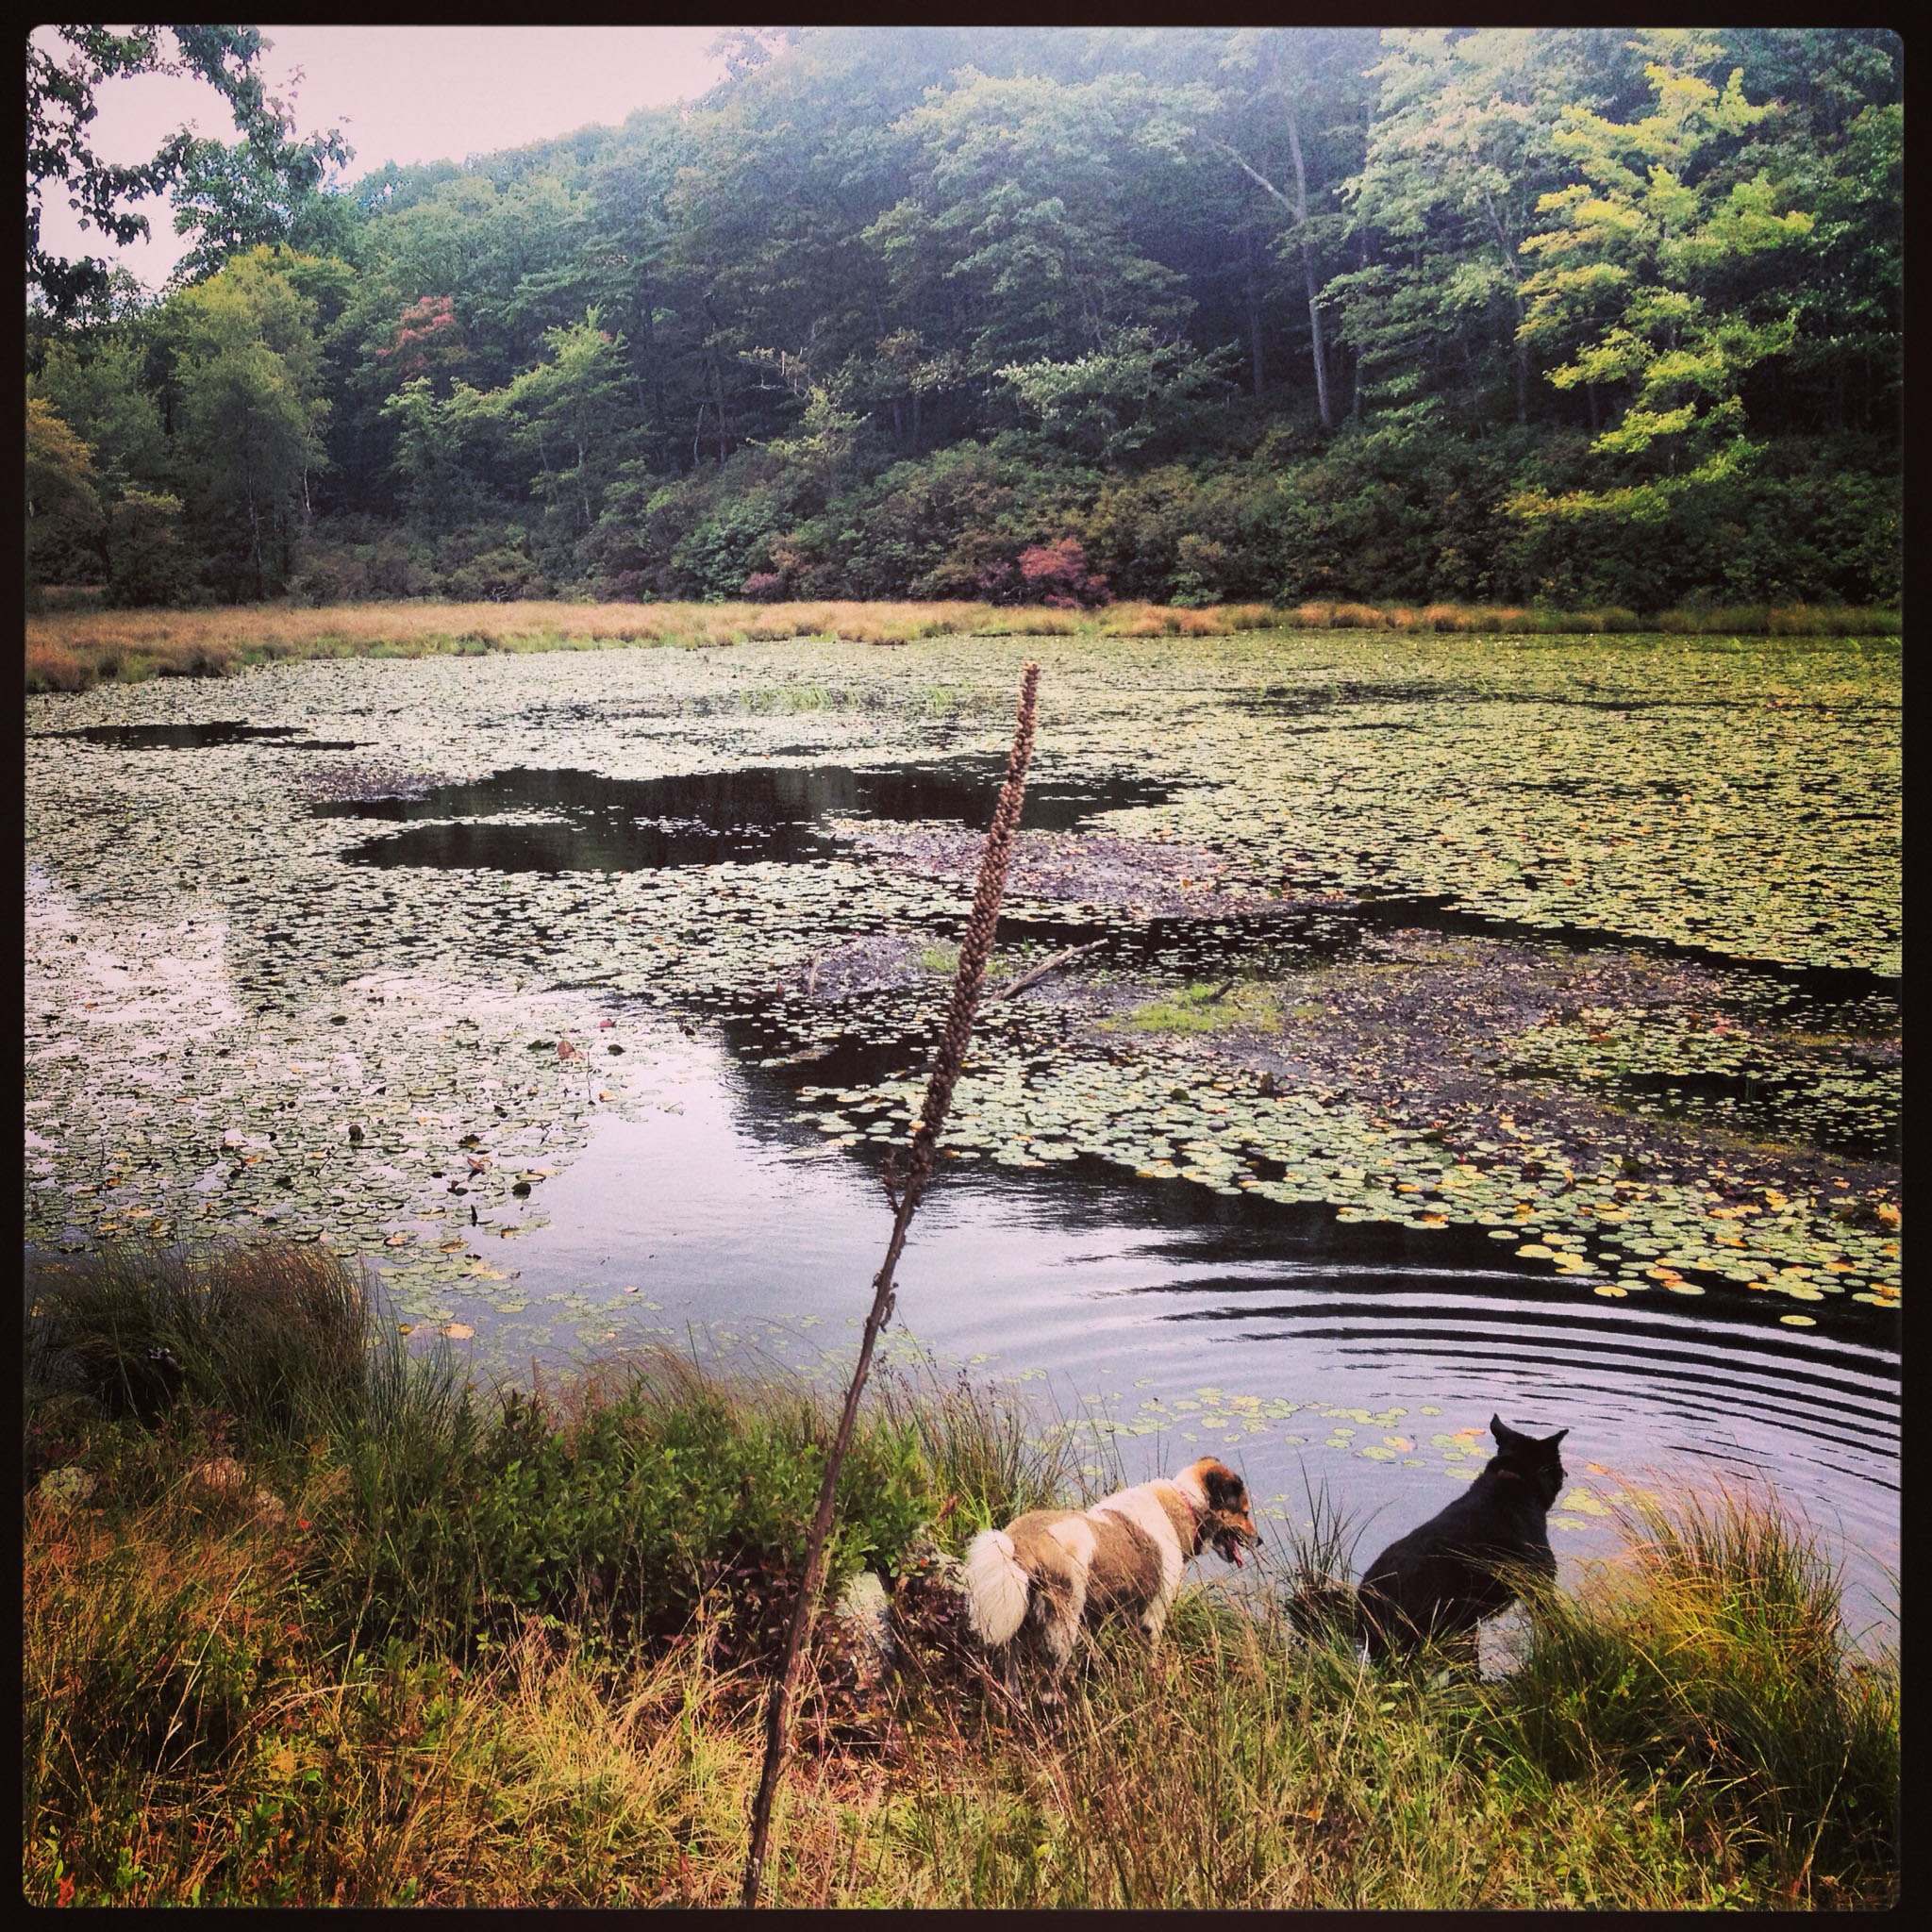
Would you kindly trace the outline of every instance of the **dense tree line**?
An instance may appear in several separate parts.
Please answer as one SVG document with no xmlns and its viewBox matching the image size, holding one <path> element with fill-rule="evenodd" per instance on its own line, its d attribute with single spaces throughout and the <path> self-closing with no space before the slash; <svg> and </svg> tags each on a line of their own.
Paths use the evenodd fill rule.
<svg viewBox="0 0 1932 1932">
<path fill-rule="evenodd" d="M 275 595 L 859 596 L 1545 599 L 1654 608 L 1687 597 L 1888 599 L 1897 594 L 1901 353 L 1901 43 L 1871 30 L 929 29 L 745 31 L 708 100 L 468 163 L 385 169 L 342 187 L 334 136 L 302 142 L 275 102 L 235 145 L 200 141 L 172 157 L 176 225 L 195 245 L 163 297 L 71 275 L 29 314 L 28 504 L 31 575 L 99 581 L 130 601 Z"/>
</svg>

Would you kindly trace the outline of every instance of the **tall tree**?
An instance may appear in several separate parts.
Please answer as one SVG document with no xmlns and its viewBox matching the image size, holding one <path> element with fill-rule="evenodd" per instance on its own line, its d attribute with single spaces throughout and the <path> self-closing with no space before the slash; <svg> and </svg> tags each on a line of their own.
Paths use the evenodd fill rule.
<svg viewBox="0 0 1932 1932">
<path fill-rule="evenodd" d="M 1357 30 L 1242 28 L 1230 35 L 1220 63 L 1227 78 L 1222 131 L 1209 132 L 1211 144 L 1278 208 L 1288 224 L 1280 243 L 1297 258 L 1309 331 L 1309 349 L 1319 417 L 1324 429 L 1333 429 L 1335 418 L 1324 308 L 1327 277 L 1322 258 L 1340 238 L 1341 220 L 1332 207 L 1336 177 L 1313 175 L 1305 129 L 1315 128 L 1330 139 L 1343 128 L 1353 137 L 1369 36 Z M 1260 392 L 1258 316 L 1253 322 L 1257 394 Z M 1271 157 L 1286 142 L 1287 174 Z"/>
<path fill-rule="evenodd" d="M 87 575 L 103 521 L 91 453 L 83 442 L 42 397 L 27 398 L 25 434 L 25 568 L 30 595 L 42 583 L 84 571 Z"/>
<path fill-rule="evenodd" d="M 167 336 L 175 357 L 175 442 L 213 535 L 227 534 L 242 586 L 262 597 L 278 588 L 290 566 L 294 533 L 309 513 L 309 477 L 327 461 L 321 434 L 330 405 L 319 391 L 322 358 L 316 331 L 318 303 L 298 285 L 304 258 L 262 247 L 234 260 L 215 277 L 175 296 L 168 305 Z"/>
<path fill-rule="evenodd" d="M 1386 400 L 1411 403 L 1459 391 L 1467 411 L 1481 414 L 1485 388 L 1503 377 L 1519 425 L 1530 418 L 1533 338 L 1520 332 L 1525 311 L 1524 242 L 1535 226 L 1540 197 L 1562 181 L 1562 158 L 1555 138 L 1565 109 L 1614 66 L 1611 37 L 1575 30 L 1493 28 L 1466 33 L 1432 28 L 1386 32 L 1373 76 L 1379 90 L 1361 171 L 1345 185 L 1352 226 L 1370 245 L 1373 260 L 1337 279 L 1345 306 L 1344 330 L 1379 378 Z"/>
<path fill-rule="evenodd" d="M 258 245 L 286 245 L 304 253 L 353 257 L 362 211 L 352 198 L 330 190 L 329 173 L 345 165 L 353 153 L 336 129 L 298 139 L 287 110 L 271 102 L 280 131 L 276 139 L 226 144 L 211 140 L 194 141 L 184 158 L 180 176 L 171 192 L 175 232 L 197 238 L 175 272 L 178 281 L 196 281 L 215 273 L 232 257 Z"/>
<path fill-rule="evenodd" d="M 1625 474 L 1679 478 L 1719 474 L 1743 454 L 1743 379 L 1756 365 L 1790 348 L 1797 329 L 1789 269 L 1814 223 L 1808 212 L 1793 208 L 1763 166 L 1746 172 L 1734 164 L 1743 137 L 1767 112 L 1745 99 L 1739 68 L 1718 81 L 1703 74 L 1723 58 L 1715 38 L 1673 28 L 1642 35 L 1651 111 L 1630 120 L 1616 121 L 1572 103 L 1553 138 L 1579 178 L 1541 198 L 1541 227 L 1522 247 L 1539 265 L 1525 282 L 1522 341 L 1568 355 L 1548 375 L 1559 390 L 1589 383 L 1610 388 L 1622 402 L 1617 421 L 1594 439 L 1599 456 L 1624 459 Z"/>
<path fill-rule="evenodd" d="M 92 256 L 70 261 L 42 247 L 43 201 L 50 182 L 64 188 L 83 225 L 124 245 L 151 232 L 147 219 L 127 207 L 130 200 L 163 192 L 179 176 L 194 143 L 186 128 L 170 136 L 147 161 L 132 165 L 108 164 L 92 151 L 88 131 L 98 111 L 95 92 L 108 78 L 146 74 L 189 75 L 207 81 L 229 103 L 238 127 L 250 139 L 274 143 L 282 134 L 281 111 L 266 98 L 257 64 L 268 45 L 255 27 L 213 25 L 137 25 L 119 33 L 100 25 L 42 26 L 29 34 L 26 49 L 27 165 L 25 258 L 27 281 L 56 316 L 69 316 L 108 287 L 108 263 Z"/>
<path fill-rule="evenodd" d="M 1174 328 L 1193 307 L 1178 275 L 1147 253 L 1131 233 L 1131 189 L 1155 168 L 1185 166 L 1183 112 L 1205 118 L 1214 105 L 1205 90 L 1178 98 L 1130 75 L 1107 75 L 1074 86 L 1029 75 L 1001 79 L 967 69 L 950 90 L 909 112 L 898 125 L 919 142 L 913 190 L 868 230 L 897 294 L 909 301 L 931 297 L 934 273 L 950 296 L 951 317 L 969 374 L 985 381 L 1008 363 L 1100 352 L 1123 327 Z"/>
</svg>

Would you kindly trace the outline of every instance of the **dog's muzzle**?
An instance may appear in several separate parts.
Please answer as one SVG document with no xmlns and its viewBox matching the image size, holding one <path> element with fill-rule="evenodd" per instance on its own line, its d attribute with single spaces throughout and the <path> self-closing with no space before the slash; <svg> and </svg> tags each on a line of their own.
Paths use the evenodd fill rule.
<svg viewBox="0 0 1932 1932">
<path fill-rule="evenodd" d="M 1216 1519 L 1208 1538 L 1218 1554 L 1225 1561 L 1236 1567 L 1243 1566 L 1242 1548 L 1257 1546 L 1258 1535 L 1251 1522 L 1236 1521 L 1224 1517 Z"/>
</svg>

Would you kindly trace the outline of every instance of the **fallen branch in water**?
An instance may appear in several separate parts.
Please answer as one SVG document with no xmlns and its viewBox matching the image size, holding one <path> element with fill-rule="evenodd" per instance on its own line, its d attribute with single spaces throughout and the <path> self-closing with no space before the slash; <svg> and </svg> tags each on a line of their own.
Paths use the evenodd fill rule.
<svg viewBox="0 0 1932 1932">
<path fill-rule="evenodd" d="M 1026 991 L 1052 974 L 1077 958 L 1105 947 L 1109 942 L 1105 939 L 1065 948 L 986 996 L 989 1000 L 1010 999 Z"/>
<path fill-rule="evenodd" d="M 748 1908 L 758 1903 L 772 1809 L 788 1746 L 787 1724 L 791 1690 L 824 1577 L 824 1550 L 834 1512 L 836 1486 L 878 1336 L 893 1312 L 892 1279 L 912 1216 L 933 1172 L 936 1143 L 964 1061 L 1013 850 L 1034 735 L 1040 666 L 1029 662 L 1024 669 L 1017 721 L 1006 778 L 988 836 L 946 1019 L 924 1101 L 883 1265 L 874 1278 L 873 1304 L 862 1332 L 859 1355 L 827 1458 L 816 1511 L 807 1541 L 803 1575 L 788 1630 L 785 1652 L 768 1701 L 763 1767 L 752 1810 L 751 1836 L 740 1902 Z"/>
</svg>

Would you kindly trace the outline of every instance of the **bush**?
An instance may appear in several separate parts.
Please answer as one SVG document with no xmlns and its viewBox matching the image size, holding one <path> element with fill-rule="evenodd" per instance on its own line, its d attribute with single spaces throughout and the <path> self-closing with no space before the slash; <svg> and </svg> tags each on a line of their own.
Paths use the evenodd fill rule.
<svg viewBox="0 0 1932 1932">
<path fill-rule="evenodd" d="M 359 1414 L 363 1399 L 364 1350 L 371 1311 L 361 1274 L 320 1244 L 262 1243 L 208 1254 L 111 1246 L 81 1258 L 37 1257 L 29 1271 L 25 1357 L 30 1385 L 82 1395 L 105 1414 L 157 1421 L 183 1398 L 234 1419 L 251 1445 L 285 1443 Z"/>
<path fill-rule="evenodd" d="M 1022 551 L 1016 562 L 1029 600 L 1055 608 L 1080 608 L 1109 602 L 1109 593 L 1104 578 L 1090 571 L 1083 546 L 1074 538 L 1064 537 L 1051 544 L 1031 544 Z"/>
</svg>

